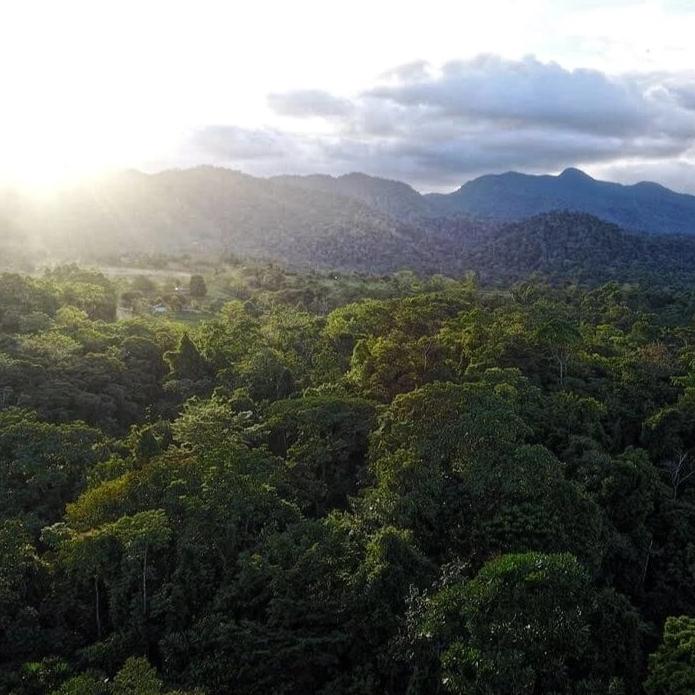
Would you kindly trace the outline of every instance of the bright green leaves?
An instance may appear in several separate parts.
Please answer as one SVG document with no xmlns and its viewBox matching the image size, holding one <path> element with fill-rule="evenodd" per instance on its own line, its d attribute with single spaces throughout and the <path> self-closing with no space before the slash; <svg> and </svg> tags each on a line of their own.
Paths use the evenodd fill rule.
<svg viewBox="0 0 695 695">
<path fill-rule="evenodd" d="M 682 616 L 667 618 L 664 629 L 663 641 L 655 653 L 650 656 L 649 663 L 649 675 L 644 685 L 646 692 L 650 695 L 691 695 L 695 690 L 695 618 Z"/>
<path fill-rule="evenodd" d="M 157 672 L 144 657 L 129 657 L 112 680 L 99 673 L 91 673 L 81 674 L 65 681 L 59 689 L 53 691 L 50 695 L 187 695 L 182 691 L 174 691 L 166 689 Z M 202 691 L 186 691 L 189 695 L 203 695 Z"/>
<path fill-rule="evenodd" d="M 123 516 L 115 522 L 108 528 L 108 532 L 116 538 L 123 548 L 127 556 L 135 558 L 145 557 L 150 550 L 155 551 L 166 547 L 171 537 L 171 529 L 164 510 L 148 510 L 129 516 Z"/>
</svg>

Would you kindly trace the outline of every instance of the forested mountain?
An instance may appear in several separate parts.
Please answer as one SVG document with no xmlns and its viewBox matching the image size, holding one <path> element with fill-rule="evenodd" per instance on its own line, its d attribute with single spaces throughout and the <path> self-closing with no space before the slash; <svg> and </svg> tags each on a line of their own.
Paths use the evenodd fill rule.
<svg viewBox="0 0 695 695">
<path fill-rule="evenodd" d="M 50 198 L 6 195 L 0 213 L 3 237 L 26 239 L 44 248 L 47 254 L 70 259 L 92 259 L 107 255 L 135 253 L 175 254 L 185 252 L 231 254 L 261 259 L 276 259 L 292 265 L 384 272 L 406 266 L 428 267 L 428 252 L 413 229 L 355 200 L 323 191 L 314 191 L 219 168 L 200 167 L 182 171 L 168 171 L 153 175 L 126 172 L 66 190 Z"/>
<path fill-rule="evenodd" d="M 357 173 L 336 177 L 324 176 L 285 176 L 278 179 L 296 186 L 338 194 L 355 199 L 396 218 L 411 222 L 462 215 L 475 218 L 506 220 L 518 220 L 553 211 L 585 212 L 628 229 L 658 234 L 695 234 L 695 196 L 677 193 L 655 183 L 645 182 L 630 186 L 596 180 L 576 168 L 569 168 L 557 176 L 536 176 L 514 172 L 480 177 L 468 182 L 452 193 L 422 195 L 406 184 Z"/>
<path fill-rule="evenodd" d="M 42 199 L 5 191 L 0 198 L 0 267 L 25 267 L 33 260 L 90 261 L 143 254 L 176 255 L 181 253 L 275 261 L 294 268 L 355 271 L 376 274 L 404 269 L 457 276 L 469 271 L 481 272 L 489 283 L 523 277 L 534 270 L 553 276 L 596 281 L 608 279 L 636 280 L 656 271 L 679 280 L 693 275 L 693 244 L 690 235 L 636 233 L 639 228 L 688 230 L 695 217 L 687 211 L 695 198 L 678 195 L 655 186 L 625 187 L 597 182 L 573 169 L 558 177 L 530 177 L 514 174 L 480 179 L 447 196 L 422 196 L 406 184 L 361 175 L 259 178 L 220 168 L 201 167 L 149 175 L 128 171 Z M 528 218 L 536 210 L 569 208 L 576 205 L 598 210 L 600 220 L 580 212 L 555 212 Z M 622 230 L 604 220 L 624 219 Z M 510 222 L 505 217 L 522 217 L 522 221 Z M 668 206 L 659 204 L 656 198 L 671 201 Z"/>
<path fill-rule="evenodd" d="M 691 695 L 695 681 L 695 567 L 693 560 L 695 529 L 695 291 L 613 283 L 590 289 L 528 281 L 496 290 L 441 277 L 420 278 L 409 272 L 381 278 L 291 273 L 273 265 L 217 264 L 190 279 L 190 300 L 200 320 L 156 318 L 146 312 L 115 321 L 125 302 L 134 307 L 136 290 L 172 303 L 179 298 L 158 275 L 113 282 L 99 273 L 69 265 L 35 277 L 0 273 L 0 694 L 20 695 Z M 598 238 L 609 232 L 587 217 L 584 230 Z M 552 238 L 558 220 L 540 218 Z"/>
<path fill-rule="evenodd" d="M 554 210 L 564 210 L 586 212 L 629 229 L 658 234 L 695 234 L 695 196 L 676 193 L 655 183 L 644 182 L 629 186 L 594 179 L 578 169 L 568 168 L 558 176 L 535 176 L 513 172 L 497 175 L 487 175 L 468 182 L 451 194 L 432 194 L 426 197 L 436 215 L 466 213 L 472 215 L 510 220 L 515 220 Z"/>
<path fill-rule="evenodd" d="M 412 222 L 437 215 L 436 206 L 431 205 L 429 199 L 418 192 L 406 183 L 371 176 L 355 172 L 337 177 L 323 175 L 295 176 L 285 176 L 275 177 L 275 180 L 304 188 L 332 193 L 355 199 L 373 208 L 398 219 Z"/>
<path fill-rule="evenodd" d="M 463 265 L 478 272 L 484 282 L 507 282 L 526 278 L 534 272 L 559 282 L 574 281 L 596 283 L 612 281 L 692 282 L 695 278 L 695 237 L 627 232 L 615 225 L 584 213 L 555 212 L 540 215 L 518 222 L 491 228 L 463 253 Z"/>
</svg>

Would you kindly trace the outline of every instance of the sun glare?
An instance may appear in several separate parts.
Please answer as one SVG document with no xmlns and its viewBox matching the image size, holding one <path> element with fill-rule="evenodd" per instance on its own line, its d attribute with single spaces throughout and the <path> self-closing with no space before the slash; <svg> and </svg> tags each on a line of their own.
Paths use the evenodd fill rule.
<svg viewBox="0 0 695 695">
<path fill-rule="evenodd" d="M 132 161 L 142 161 L 142 155 L 147 153 L 157 139 L 153 136 L 148 138 L 139 128 L 127 126 L 127 121 L 89 124 L 76 118 L 73 122 L 52 122 L 48 119 L 41 124 L 29 121 L 6 130 L 0 143 L 2 154 L 0 162 L 0 179 L 24 188 L 40 191 L 58 187 L 102 173 L 107 170 L 132 166 Z M 73 110 L 78 115 L 79 107 Z"/>
</svg>

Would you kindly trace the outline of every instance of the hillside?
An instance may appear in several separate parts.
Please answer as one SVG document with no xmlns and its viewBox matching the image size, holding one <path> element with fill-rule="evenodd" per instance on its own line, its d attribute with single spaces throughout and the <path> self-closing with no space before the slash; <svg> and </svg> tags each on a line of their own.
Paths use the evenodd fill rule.
<svg viewBox="0 0 695 695">
<path fill-rule="evenodd" d="M 558 176 L 535 176 L 512 172 L 499 175 L 486 175 L 469 182 L 451 194 L 432 194 L 425 197 L 436 215 L 463 213 L 476 216 L 515 220 L 554 210 L 564 210 L 586 212 L 629 229 L 659 234 L 695 234 L 695 196 L 677 193 L 655 183 L 644 182 L 629 186 L 597 180 L 576 169 L 567 169 Z"/>
<path fill-rule="evenodd" d="M 428 251 L 420 245 L 415 231 L 378 211 L 354 200 L 327 192 L 310 190 L 219 168 L 201 167 L 192 170 L 162 172 L 154 175 L 126 172 L 83 187 L 71 189 L 50 200 L 37 200 L 13 197 L 13 206 L 1 205 L 0 220 L 4 220 L 4 236 L 39 240 L 47 254 L 80 259 L 92 259 L 100 256 L 141 252 L 170 254 L 195 252 L 229 254 L 261 259 L 270 259 L 293 265 L 380 272 L 398 269 L 404 266 L 430 267 Z"/>
<path fill-rule="evenodd" d="M 286 176 L 276 177 L 272 180 L 307 189 L 340 195 L 357 200 L 373 208 L 400 220 L 413 221 L 433 216 L 436 212 L 429 203 L 428 199 L 406 183 L 367 175 L 362 173 L 352 173 L 336 177 L 326 175 Z"/>
<path fill-rule="evenodd" d="M 555 212 L 536 216 L 520 222 L 507 224 L 497 229 L 466 254 L 466 263 L 479 272 L 483 281 L 506 281 L 524 278 L 536 272 L 559 280 L 575 280 L 589 282 L 604 282 L 610 280 L 670 279 L 679 280 L 692 279 L 695 265 L 695 238 L 672 235 L 655 236 L 642 233 L 628 232 L 613 224 L 584 213 Z"/>
<path fill-rule="evenodd" d="M 413 223 L 427 220 L 456 217 L 513 221 L 556 210 L 584 212 L 617 224 L 627 229 L 658 234 L 695 234 L 695 196 L 677 193 L 655 183 L 644 182 L 629 186 L 594 179 L 578 169 L 569 168 L 557 176 L 545 175 L 539 176 L 513 172 L 496 175 L 485 175 L 468 182 L 452 193 L 423 195 L 405 183 L 356 173 L 335 177 L 321 175 L 276 177 L 276 180 L 306 189 L 340 195 L 356 200 L 397 219 Z"/>
<path fill-rule="evenodd" d="M 653 185 L 626 187 L 596 181 L 574 170 L 557 177 L 531 177 L 515 174 L 480 179 L 447 196 L 422 196 L 405 184 L 356 174 L 335 178 L 325 176 L 260 178 L 221 168 L 201 167 L 149 175 L 131 171 L 114 175 L 47 199 L 33 198 L 6 191 L 0 198 L 0 249 L 3 267 L 29 267 L 30 259 L 90 262 L 142 254 L 230 256 L 278 262 L 289 267 L 353 271 L 377 274 L 408 268 L 423 273 L 441 273 L 456 276 L 474 269 L 489 283 L 522 277 L 537 271 L 554 277 L 598 281 L 608 278 L 632 280 L 650 275 L 678 279 L 693 277 L 695 236 L 637 233 L 638 221 L 618 227 L 609 220 L 626 215 L 625 208 L 614 207 L 598 216 L 583 212 L 556 212 L 571 205 L 569 192 L 563 199 L 540 196 L 538 185 L 561 191 L 582 191 L 593 207 L 608 206 L 614 191 L 680 201 L 670 208 L 676 229 L 689 229 L 684 211 L 692 199 Z M 527 217 L 534 207 L 551 207 L 555 211 Z M 439 207 L 441 214 L 434 217 L 420 216 L 423 211 Z M 656 203 L 646 221 L 657 219 L 661 208 Z M 593 199 L 589 192 L 596 187 L 606 194 Z"/>
<path fill-rule="evenodd" d="M 5 259 L 51 259 L 89 262 L 106 258 L 144 254 L 186 254 L 227 255 L 280 262 L 288 266 L 379 273 L 409 268 L 424 272 L 460 273 L 461 250 L 478 243 L 493 225 L 463 216 L 424 220 L 420 218 L 410 223 L 384 211 L 395 207 L 398 192 L 422 201 L 418 193 L 404 184 L 355 175 L 332 179 L 325 177 L 280 177 L 264 179 L 221 168 L 202 167 L 186 170 L 173 170 L 151 175 L 130 171 L 66 190 L 48 199 L 34 198 L 7 190 L 0 199 L 0 227 Z M 376 181 L 384 185 L 384 196 L 368 195 L 366 186 Z M 339 187 L 325 181 L 342 182 Z M 344 195 L 348 187 L 354 195 Z M 362 189 L 361 201 L 355 196 Z"/>
</svg>

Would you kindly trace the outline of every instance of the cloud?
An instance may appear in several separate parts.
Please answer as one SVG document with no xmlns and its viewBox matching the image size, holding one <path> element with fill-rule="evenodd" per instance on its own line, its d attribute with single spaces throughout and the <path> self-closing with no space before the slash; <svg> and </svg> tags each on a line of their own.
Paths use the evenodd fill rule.
<svg viewBox="0 0 695 695">
<path fill-rule="evenodd" d="M 695 152 L 691 152 L 692 159 L 659 159 L 624 163 L 618 162 L 596 167 L 591 173 L 596 176 L 628 184 L 644 181 L 655 181 L 676 191 L 695 194 L 693 186 L 695 179 Z"/>
<path fill-rule="evenodd" d="M 404 64 L 391 69 L 382 74 L 381 77 L 384 80 L 394 80 L 399 81 L 404 80 L 408 81 L 412 80 L 425 78 L 429 73 L 430 65 L 425 61 L 420 60 Z"/>
<path fill-rule="evenodd" d="M 299 154 L 301 147 L 300 141 L 278 131 L 268 130 L 253 130 L 234 126 L 216 125 L 201 128 L 195 131 L 191 136 L 186 146 L 193 155 L 212 157 L 216 161 L 239 161 L 268 160 L 275 161 L 279 159 L 295 156 Z"/>
<path fill-rule="evenodd" d="M 672 94 L 683 107 L 690 110 L 695 111 L 695 77 L 692 84 L 678 84 L 668 87 L 668 91 Z"/>
<path fill-rule="evenodd" d="M 364 152 L 359 156 L 354 156 L 359 150 L 359 142 L 344 142 L 342 138 L 334 139 L 291 133 L 273 129 L 247 129 L 235 126 L 216 125 L 199 128 L 191 134 L 178 157 L 179 162 L 219 164 L 241 168 L 244 172 L 260 175 L 272 175 L 280 173 L 312 173 L 328 170 L 327 163 L 340 167 L 363 160 Z M 341 155 L 341 143 L 346 153 Z"/>
<path fill-rule="evenodd" d="M 284 93 L 275 93 L 268 96 L 268 104 L 277 114 L 298 117 L 309 117 L 316 116 L 320 117 L 345 116 L 351 113 L 353 106 L 349 100 L 343 99 L 321 90 L 296 90 Z"/>
<path fill-rule="evenodd" d="M 691 151 L 695 146 L 695 76 L 691 73 L 638 73 L 610 75 L 594 70 L 568 70 L 555 63 L 544 63 L 532 57 L 513 61 L 486 54 L 470 60 L 447 63 L 437 70 L 422 61 L 395 68 L 349 100 L 316 89 L 270 95 L 269 104 L 277 114 L 294 117 L 302 127 L 295 133 L 280 129 L 251 131 L 230 127 L 205 128 L 197 134 L 195 146 L 224 163 L 233 163 L 260 173 L 280 171 L 344 173 L 348 169 L 404 179 L 424 189 L 434 189 L 460 185 L 464 180 L 483 173 L 516 169 L 533 172 L 555 171 L 570 165 L 609 168 L 636 163 L 684 161 L 687 166 L 671 168 L 670 180 L 690 174 Z M 317 132 L 306 128 L 310 118 L 324 120 Z"/>
<path fill-rule="evenodd" d="M 568 71 L 553 63 L 544 64 L 532 58 L 516 61 L 505 60 L 496 56 L 481 56 L 473 60 L 446 64 L 439 75 L 433 78 L 409 80 L 399 85 L 376 87 L 367 94 L 405 106 L 427 108 L 434 116 L 459 118 L 468 121 L 485 121 L 505 127 L 544 126 L 611 134 L 622 134 L 643 129 L 648 122 L 652 108 L 638 88 L 629 82 L 612 80 L 602 73 L 591 70 Z"/>
</svg>

